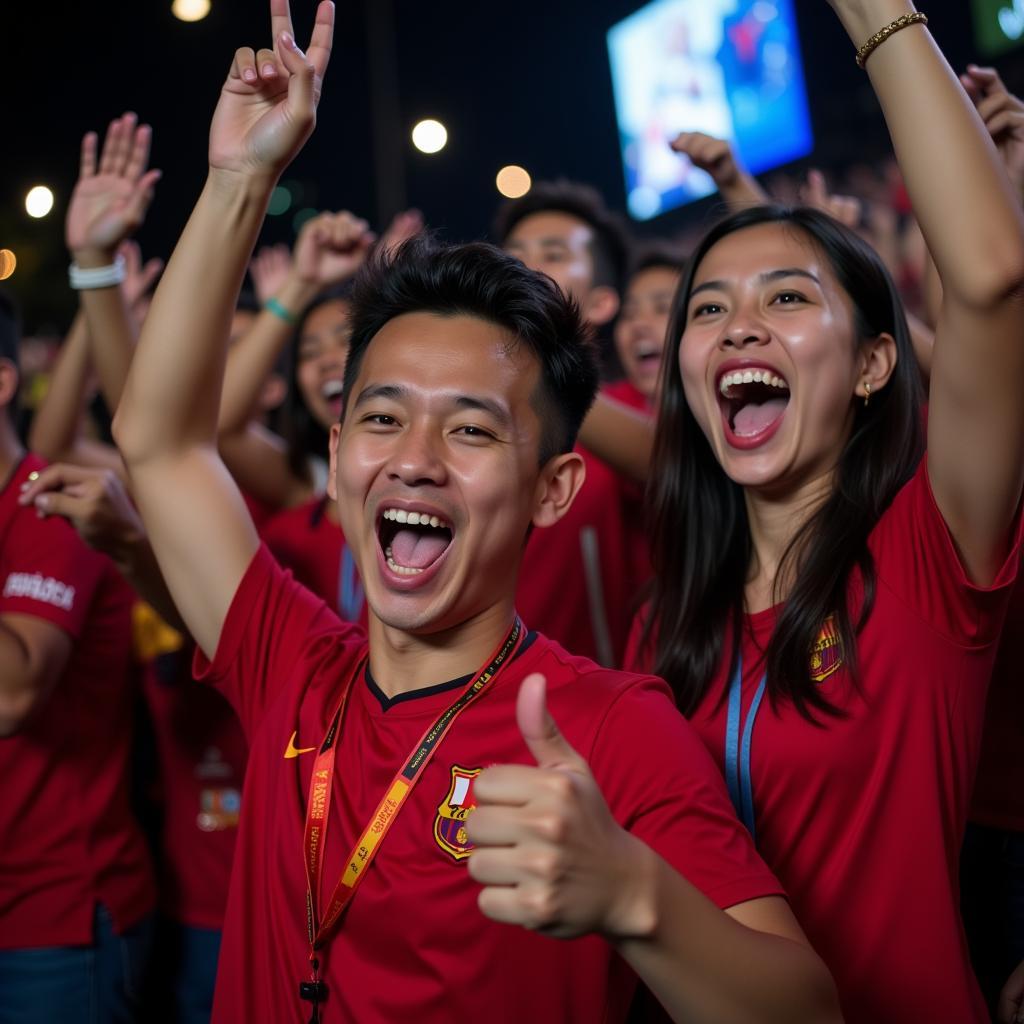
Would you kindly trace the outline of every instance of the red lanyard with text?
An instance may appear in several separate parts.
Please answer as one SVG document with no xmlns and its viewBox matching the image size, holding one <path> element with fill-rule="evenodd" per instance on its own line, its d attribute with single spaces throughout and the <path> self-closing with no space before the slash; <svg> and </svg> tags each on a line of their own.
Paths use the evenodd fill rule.
<svg viewBox="0 0 1024 1024">
<path fill-rule="evenodd" d="M 318 1019 L 315 1006 L 327 993 L 318 975 L 319 964 L 315 955 L 336 928 L 344 911 L 370 866 L 380 845 L 440 744 L 459 715 L 484 692 L 503 666 L 513 659 L 525 636 L 521 620 L 517 617 L 509 633 L 487 664 L 467 685 L 458 697 L 424 733 L 404 765 L 396 774 L 366 827 L 352 849 L 340 878 L 322 915 L 319 907 L 324 853 L 329 815 L 338 735 L 346 702 L 354 681 L 366 665 L 363 659 L 346 685 L 314 763 L 307 803 L 304 837 L 304 861 L 307 880 L 307 920 L 314 981 L 300 986 L 300 996 L 314 1004 L 314 1020 Z"/>
</svg>

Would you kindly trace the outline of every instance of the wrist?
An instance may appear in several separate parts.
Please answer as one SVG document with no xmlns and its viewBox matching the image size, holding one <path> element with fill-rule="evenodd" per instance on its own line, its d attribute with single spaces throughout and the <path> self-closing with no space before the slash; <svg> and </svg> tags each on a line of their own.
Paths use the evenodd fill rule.
<svg viewBox="0 0 1024 1024">
<path fill-rule="evenodd" d="M 110 266 L 115 262 L 117 251 L 117 246 L 109 248 L 91 247 L 76 248 L 71 250 L 72 261 L 80 268 L 89 269 Z"/>
<path fill-rule="evenodd" d="M 239 171 L 220 168 L 210 165 L 205 189 L 215 197 L 231 202 L 242 200 L 254 203 L 268 204 L 270 196 L 277 183 L 278 175 Z"/>
<path fill-rule="evenodd" d="M 912 13 L 917 9 L 911 0 L 831 0 L 832 5 L 849 36 L 855 48 L 859 49 L 870 37 L 901 16 Z"/>
<path fill-rule="evenodd" d="M 293 270 L 272 297 L 288 310 L 298 317 L 305 309 L 316 297 L 321 289 L 319 283 L 305 278 Z"/>
<path fill-rule="evenodd" d="M 660 859 L 643 841 L 623 831 L 622 853 L 612 888 L 612 897 L 601 931 L 612 942 L 651 938 L 658 929 L 658 880 L 660 872 Z"/>
</svg>

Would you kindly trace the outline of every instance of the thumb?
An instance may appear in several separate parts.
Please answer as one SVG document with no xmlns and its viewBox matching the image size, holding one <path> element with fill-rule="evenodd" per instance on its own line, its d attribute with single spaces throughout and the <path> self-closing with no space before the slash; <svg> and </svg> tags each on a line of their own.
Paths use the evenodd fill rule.
<svg viewBox="0 0 1024 1024">
<path fill-rule="evenodd" d="M 546 700 L 546 678 L 538 673 L 532 673 L 523 680 L 518 693 L 516 712 L 517 724 L 529 751 L 540 767 L 561 769 L 579 772 L 589 772 L 587 764 L 565 739 L 547 709 Z"/>
</svg>

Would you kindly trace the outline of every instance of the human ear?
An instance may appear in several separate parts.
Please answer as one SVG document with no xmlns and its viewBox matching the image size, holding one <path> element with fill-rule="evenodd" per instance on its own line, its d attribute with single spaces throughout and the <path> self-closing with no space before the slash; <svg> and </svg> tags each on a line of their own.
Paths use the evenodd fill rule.
<svg viewBox="0 0 1024 1024">
<path fill-rule="evenodd" d="M 618 313 L 620 306 L 620 298 L 618 292 L 610 286 L 597 286 L 591 289 L 581 309 L 582 314 L 585 321 L 596 327 L 609 323 Z"/>
<path fill-rule="evenodd" d="M 859 355 L 859 370 L 855 387 L 855 394 L 862 398 L 868 398 L 885 387 L 895 370 L 898 361 L 897 346 L 894 337 L 888 333 L 881 333 L 862 345 Z"/>
<path fill-rule="evenodd" d="M 553 456 L 543 467 L 537 483 L 532 524 L 538 527 L 547 527 L 555 524 L 568 512 L 585 479 L 586 471 L 582 457 L 574 452 Z"/>
<path fill-rule="evenodd" d="M 338 423 L 331 426 L 329 445 L 329 471 L 326 484 L 326 490 L 329 497 L 333 501 L 337 501 L 337 488 L 338 450 L 341 428 Z"/>
</svg>

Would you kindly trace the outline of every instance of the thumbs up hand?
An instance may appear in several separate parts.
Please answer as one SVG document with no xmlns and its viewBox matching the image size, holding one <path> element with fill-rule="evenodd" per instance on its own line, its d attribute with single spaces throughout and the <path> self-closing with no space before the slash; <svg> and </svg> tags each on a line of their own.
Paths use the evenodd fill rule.
<svg viewBox="0 0 1024 1024">
<path fill-rule="evenodd" d="M 469 860 L 469 874 L 484 886 L 478 901 L 481 911 L 493 920 L 520 925 L 561 939 L 597 932 L 616 939 L 644 933 L 655 915 L 647 900 L 655 857 L 651 849 L 617 825 L 584 759 L 568 743 L 547 710 L 545 677 L 535 672 L 522 682 L 517 701 L 517 724 L 536 765 L 504 765 L 486 769 L 473 786 L 477 804 L 466 825 L 475 848 Z"/>
</svg>

